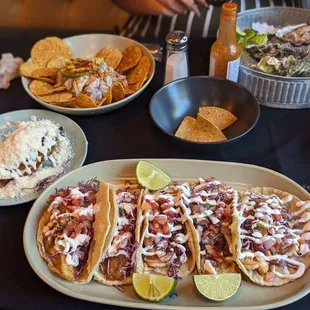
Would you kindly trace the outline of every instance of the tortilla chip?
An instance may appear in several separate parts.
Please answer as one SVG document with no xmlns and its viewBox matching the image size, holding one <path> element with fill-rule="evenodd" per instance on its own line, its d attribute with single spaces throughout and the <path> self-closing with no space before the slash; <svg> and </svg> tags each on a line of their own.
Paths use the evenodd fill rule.
<svg viewBox="0 0 310 310">
<path fill-rule="evenodd" d="M 150 62 L 146 56 L 142 56 L 142 57 L 137 65 L 133 68 L 132 68 L 127 76 L 127 80 L 129 84 L 134 84 L 138 82 L 145 76 L 145 71 L 147 76 L 151 66 Z"/>
<path fill-rule="evenodd" d="M 148 74 L 145 70 L 141 76 L 140 75 L 140 79 L 137 83 L 129 85 L 127 89 L 126 87 L 125 93 L 126 95 L 130 95 L 138 91 L 144 84 L 147 79 L 147 76 Z"/>
<path fill-rule="evenodd" d="M 52 68 L 60 69 L 66 66 L 67 63 L 70 62 L 70 58 L 67 58 L 63 56 L 59 56 L 54 58 L 53 58 L 49 60 L 46 67 L 54 69 Z"/>
<path fill-rule="evenodd" d="M 72 52 L 70 47 L 61 39 L 57 37 L 48 37 L 39 41 L 32 47 L 31 52 L 31 58 L 33 62 L 41 66 L 41 67 L 45 67 L 49 60 L 56 57 L 63 56 L 63 57 L 71 59 L 72 57 Z"/>
<path fill-rule="evenodd" d="M 125 90 L 122 83 L 118 82 L 117 82 L 112 85 L 112 102 L 116 102 L 121 100 L 125 98 Z"/>
<path fill-rule="evenodd" d="M 104 105 L 107 105 L 112 103 L 112 88 L 111 86 L 106 94 L 105 98 Z"/>
<path fill-rule="evenodd" d="M 123 72 L 137 65 L 142 56 L 142 52 L 140 48 L 134 45 L 129 47 L 123 51 L 123 57 L 119 65 L 116 70 L 118 72 Z"/>
<path fill-rule="evenodd" d="M 212 106 L 207 106 L 205 107 L 200 107 L 199 109 L 199 113 L 204 117 L 214 124 L 221 130 L 222 130 L 228 127 L 234 123 L 237 119 L 232 113 L 227 110 L 218 107 Z"/>
<path fill-rule="evenodd" d="M 128 87 L 126 87 L 125 90 L 125 95 L 128 96 L 133 94 L 134 93 L 136 92 L 132 89 Z"/>
<path fill-rule="evenodd" d="M 88 96 L 84 94 L 82 94 L 76 97 L 76 106 L 80 108 L 92 108 L 97 107 L 95 101 Z"/>
<path fill-rule="evenodd" d="M 101 101 L 96 103 L 96 106 L 99 107 L 103 105 L 104 105 L 105 102 L 107 98 L 105 96 L 104 99 L 103 97 Z"/>
<path fill-rule="evenodd" d="M 58 72 L 58 69 L 44 68 L 39 68 L 41 69 L 37 69 L 32 72 L 32 77 L 35 78 L 40 77 L 44 77 L 48 78 L 55 79 Z"/>
<path fill-rule="evenodd" d="M 188 140 L 199 142 L 215 142 L 227 140 L 227 139 L 217 126 L 212 123 L 205 118 L 199 113 L 198 114 L 196 122 L 194 129 L 188 137 Z"/>
<path fill-rule="evenodd" d="M 61 92 L 53 94 L 46 95 L 40 96 L 38 96 L 38 98 L 45 102 L 50 103 L 62 103 L 70 101 L 73 96 L 74 95 L 70 92 L 66 91 L 65 92 Z"/>
<path fill-rule="evenodd" d="M 176 136 L 183 139 L 188 139 L 188 138 L 191 134 L 191 133 L 194 129 L 196 123 L 196 119 L 192 118 L 193 117 L 186 116 L 183 120 L 175 134 L 175 136 Z"/>
<path fill-rule="evenodd" d="M 37 77 L 34 79 L 41 81 L 48 82 L 46 83 L 54 84 L 55 82 L 55 80 L 50 78 L 42 77 Z"/>
<path fill-rule="evenodd" d="M 26 77 L 32 77 L 32 72 L 38 69 L 42 69 L 40 68 L 42 67 L 37 64 L 32 62 L 25 62 L 20 66 L 20 70 L 21 74 L 22 75 Z"/>
<path fill-rule="evenodd" d="M 116 69 L 120 63 L 123 57 L 123 55 L 119 49 L 110 46 L 106 46 L 108 47 L 103 48 L 97 53 L 96 57 L 100 57 L 103 58 L 107 65 L 113 67 L 111 68 Z"/>
<path fill-rule="evenodd" d="M 30 84 L 29 87 L 30 91 L 36 96 L 49 94 L 62 91 L 66 89 L 64 86 L 56 88 L 54 87 L 50 84 L 49 83 L 37 80 L 33 80 Z"/>
</svg>

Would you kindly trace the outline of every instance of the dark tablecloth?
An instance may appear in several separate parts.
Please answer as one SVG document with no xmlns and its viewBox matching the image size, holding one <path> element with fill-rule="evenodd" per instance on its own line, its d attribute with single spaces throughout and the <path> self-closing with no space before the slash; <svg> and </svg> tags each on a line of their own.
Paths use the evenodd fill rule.
<svg viewBox="0 0 310 310">
<path fill-rule="evenodd" d="M 197 152 L 185 149 L 173 144 L 152 122 L 148 110 L 148 105 L 152 95 L 163 85 L 164 63 L 157 64 L 156 73 L 148 88 L 135 100 L 124 108 L 105 115 L 82 117 L 72 117 L 83 129 L 89 142 L 89 151 L 85 164 L 105 160 L 127 158 L 183 158 L 204 159 L 248 163 L 270 168 L 287 176 L 302 185 L 310 185 L 310 109 L 302 110 L 286 110 L 261 107 L 261 117 L 255 128 L 246 136 L 236 143 L 228 146 L 223 150 L 215 152 Z M 22 235 L 24 223 L 32 203 L 17 206 L 0 208 L 0 309 L 102 309 L 121 310 L 122 308 L 96 304 L 70 298 L 52 289 L 37 277 L 30 267 L 24 254 L 22 242 Z M 31 47 L 38 40 L 48 35 L 58 35 L 62 37 L 78 34 L 77 32 L 37 31 L 0 30 L 0 53 L 10 52 L 25 59 L 29 57 Z M 26 94 L 19 79 L 15 79 L 8 90 L 0 90 L 0 113 L 22 109 L 43 108 Z M 189 54 L 191 75 L 207 75 L 209 54 L 212 40 L 206 39 L 189 42 Z M 282 309 L 310 309 L 310 295 L 301 300 Z M 165 45 L 162 41 L 156 42 Z"/>
</svg>

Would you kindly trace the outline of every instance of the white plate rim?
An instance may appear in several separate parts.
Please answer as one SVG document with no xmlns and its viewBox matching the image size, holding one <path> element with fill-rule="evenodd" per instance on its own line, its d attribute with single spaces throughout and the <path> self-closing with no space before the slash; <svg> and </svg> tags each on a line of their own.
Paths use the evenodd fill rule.
<svg viewBox="0 0 310 310">
<path fill-rule="evenodd" d="M 50 274 L 47 276 L 41 272 L 41 271 L 32 260 L 32 256 L 31 251 L 28 250 L 28 244 L 27 239 L 32 220 L 32 215 L 39 204 L 39 198 L 42 195 L 52 187 L 58 184 L 50 184 L 41 194 L 28 213 L 23 232 L 23 245 L 25 254 L 29 264 L 38 277 L 45 282 L 45 283 L 59 292 L 71 297 L 82 300 L 94 302 L 102 304 L 140 309 L 183 310 L 198 310 L 203 309 L 203 307 L 195 306 L 189 307 L 187 306 L 163 305 L 151 303 L 144 303 L 115 300 L 109 300 L 103 297 L 90 296 L 83 294 L 79 294 L 61 286 L 56 282 L 50 279 L 55 276 Z M 255 165 L 235 162 L 227 162 L 207 160 L 160 158 L 134 158 L 130 159 L 122 159 L 101 161 L 86 165 L 68 173 L 55 181 L 60 183 L 64 178 L 68 178 L 73 174 L 82 169 L 86 169 L 90 166 L 99 166 L 104 163 L 108 164 L 112 162 L 127 162 L 128 164 L 142 160 L 151 162 L 178 161 L 184 162 L 184 164 L 192 164 L 196 162 L 201 163 L 207 163 L 215 165 L 247 167 L 251 169 L 257 169 L 268 173 L 295 184 L 304 194 L 304 195 L 310 199 L 310 195 L 307 191 L 294 181 L 280 173 L 267 168 Z M 207 308 L 213 310 L 219 309 L 232 310 L 246 309 L 253 310 L 261 310 L 277 308 L 283 306 L 293 303 L 306 296 L 310 291 L 310 287 L 307 289 L 293 296 L 275 303 L 265 304 L 261 306 L 240 307 L 218 306 L 212 307 L 208 306 Z"/>
<path fill-rule="evenodd" d="M 83 136 L 83 140 L 84 148 L 85 148 L 83 156 L 79 161 L 79 163 L 77 167 L 71 168 L 73 169 L 69 173 L 83 166 L 84 163 L 86 159 L 88 152 L 88 141 L 84 132 L 80 126 L 70 118 L 66 116 L 56 112 L 47 110 L 39 109 L 20 109 L 22 110 L 17 110 L 0 114 L 0 117 L 4 117 L 8 115 L 13 115 L 18 114 L 24 112 L 34 115 L 39 112 L 40 113 L 48 114 L 46 118 L 52 120 L 53 122 L 53 115 L 56 115 L 64 120 L 64 122 L 68 122 L 75 126 L 77 131 L 79 131 L 82 136 Z M 0 199 L 0 207 L 11 207 L 26 203 L 34 200 L 35 199 L 25 196 L 24 198 L 16 199 L 16 201 L 12 202 L 5 203 L 6 199 Z M 59 177 L 51 184 L 52 186 L 54 182 L 58 181 Z M 52 115 L 49 118 L 48 115 Z M 62 176 L 64 176 L 68 173 L 66 173 Z M 70 138 L 74 139 L 74 137 Z M 39 195 L 37 195 L 38 199 Z"/>
</svg>

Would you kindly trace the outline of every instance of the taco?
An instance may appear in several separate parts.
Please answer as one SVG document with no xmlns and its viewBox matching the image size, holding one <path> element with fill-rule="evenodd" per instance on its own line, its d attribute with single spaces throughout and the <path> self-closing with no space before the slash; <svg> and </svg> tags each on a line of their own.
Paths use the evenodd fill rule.
<svg viewBox="0 0 310 310">
<path fill-rule="evenodd" d="M 141 217 L 141 199 L 143 191 L 139 184 L 126 183 L 124 186 L 115 188 L 110 185 L 110 203 L 111 207 L 110 214 L 111 228 L 106 240 L 101 259 L 97 270 L 95 274 L 95 280 L 106 285 L 123 285 L 132 283 L 132 275 L 135 269 L 136 261 L 136 253 L 140 236 L 140 227 L 137 223 L 137 219 Z"/>
<path fill-rule="evenodd" d="M 310 234 L 306 232 L 310 230 L 310 212 L 307 212 L 310 207 L 310 202 L 303 202 L 293 195 L 271 188 L 255 188 L 240 194 L 239 203 L 234 207 L 233 216 L 233 223 L 231 226 L 236 261 L 243 272 L 254 282 L 261 285 L 270 286 L 279 286 L 297 279 L 303 275 L 310 262 L 309 250 L 310 240 Z"/>
<path fill-rule="evenodd" d="M 192 234 L 188 220 L 184 216 L 182 208 L 179 204 L 179 189 L 173 185 L 167 189 L 155 192 L 147 192 L 144 196 L 142 207 L 143 217 L 144 217 L 142 234 L 139 248 L 137 254 L 137 273 L 159 274 L 164 275 L 178 279 L 184 278 L 192 272 L 195 266 L 195 252 L 193 242 Z"/>
<path fill-rule="evenodd" d="M 237 192 L 232 188 L 228 188 L 223 184 L 213 178 L 205 180 L 200 178 L 197 182 L 183 184 L 177 187 L 182 191 L 181 202 L 185 213 L 189 219 L 189 224 L 191 228 L 195 247 L 196 257 L 196 263 L 198 274 L 210 274 L 231 273 L 238 272 L 239 269 L 233 258 L 232 252 L 230 251 L 231 241 L 231 232 L 229 227 L 232 220 L 232 206 L 233 202 L 238 196 Z"/>
<path fill-rule="evenodd" d="M 49 205 L 48 209 L 43 213 L 38 226 L 37 235 L 37 243 L 40 254 L 46 261 L 50 270 L 67 280 L 76 283 L 86 283 L 90 281 L 97 265 L 100 259 L 106 237 L 110 227 L 109 215 L 110 204 L 108 198 L 108 188 L 104 183 L 93 180 L 90 180 L 84 184 L 80 184 L 76 187 L 71 186 L 57 190 L 55 194 L 50 196 L 48 201 Z"/>
</svg>

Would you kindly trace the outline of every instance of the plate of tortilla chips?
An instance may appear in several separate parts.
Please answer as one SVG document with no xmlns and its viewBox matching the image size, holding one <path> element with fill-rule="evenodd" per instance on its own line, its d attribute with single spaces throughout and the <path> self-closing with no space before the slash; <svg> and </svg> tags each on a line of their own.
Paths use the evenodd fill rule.
<svg viewBox="0 0 310 310">
<path fill-rule="evenodd" d="M 310 261 L 310 195 L 300 186 L 285 176 L 265 168 L 245 164 L 208 161 L 175 159 L 152 159 L 148 161 L 164 171 L 171 177 L 172 182 L 162 190 L 151 191 L 138 184 L 135 172 L 138 159 L 100 162 L 82 167 L 64 176 L 46 189 L 31 208 L 24 229 L 24 247 L 27 258 L 31 266 L 41 279 L 56 290 L 73 297 L 90 301 L 133 308 L 174 309 L 198 309 L 205 307 L 231 309 L 265 309 L 283 306 L 301 298 L 310 292 L 310 272 L 308 268 Z M 193 275 L 221 274 L 230 272 L 242 274 L 243 282 L 237 293 L 228 300 L 217 304 L 199 295 L 194 286 Z M 132 288 L 133 272 L 143 274 L 159 274 L 178 279 L 175 294 L 156 304 L 140 300 Z"/>
<path fill-rule="evenodd" d="M 155 64 L 153 57 L 145 47 L 137 42 L 121 36 L 100 34 L 90 34 L 61 39 L 57 37 L 47 37 L 35 43 L 31 50 L 31 58 L 20 67 L 23 85 L 28 94 L 38 102 L 48 108 L 65 114 L 88 115 L 106 113 L 121 107 L 135 99 L 149 84 L 154 74 Z"/>
</svg>

